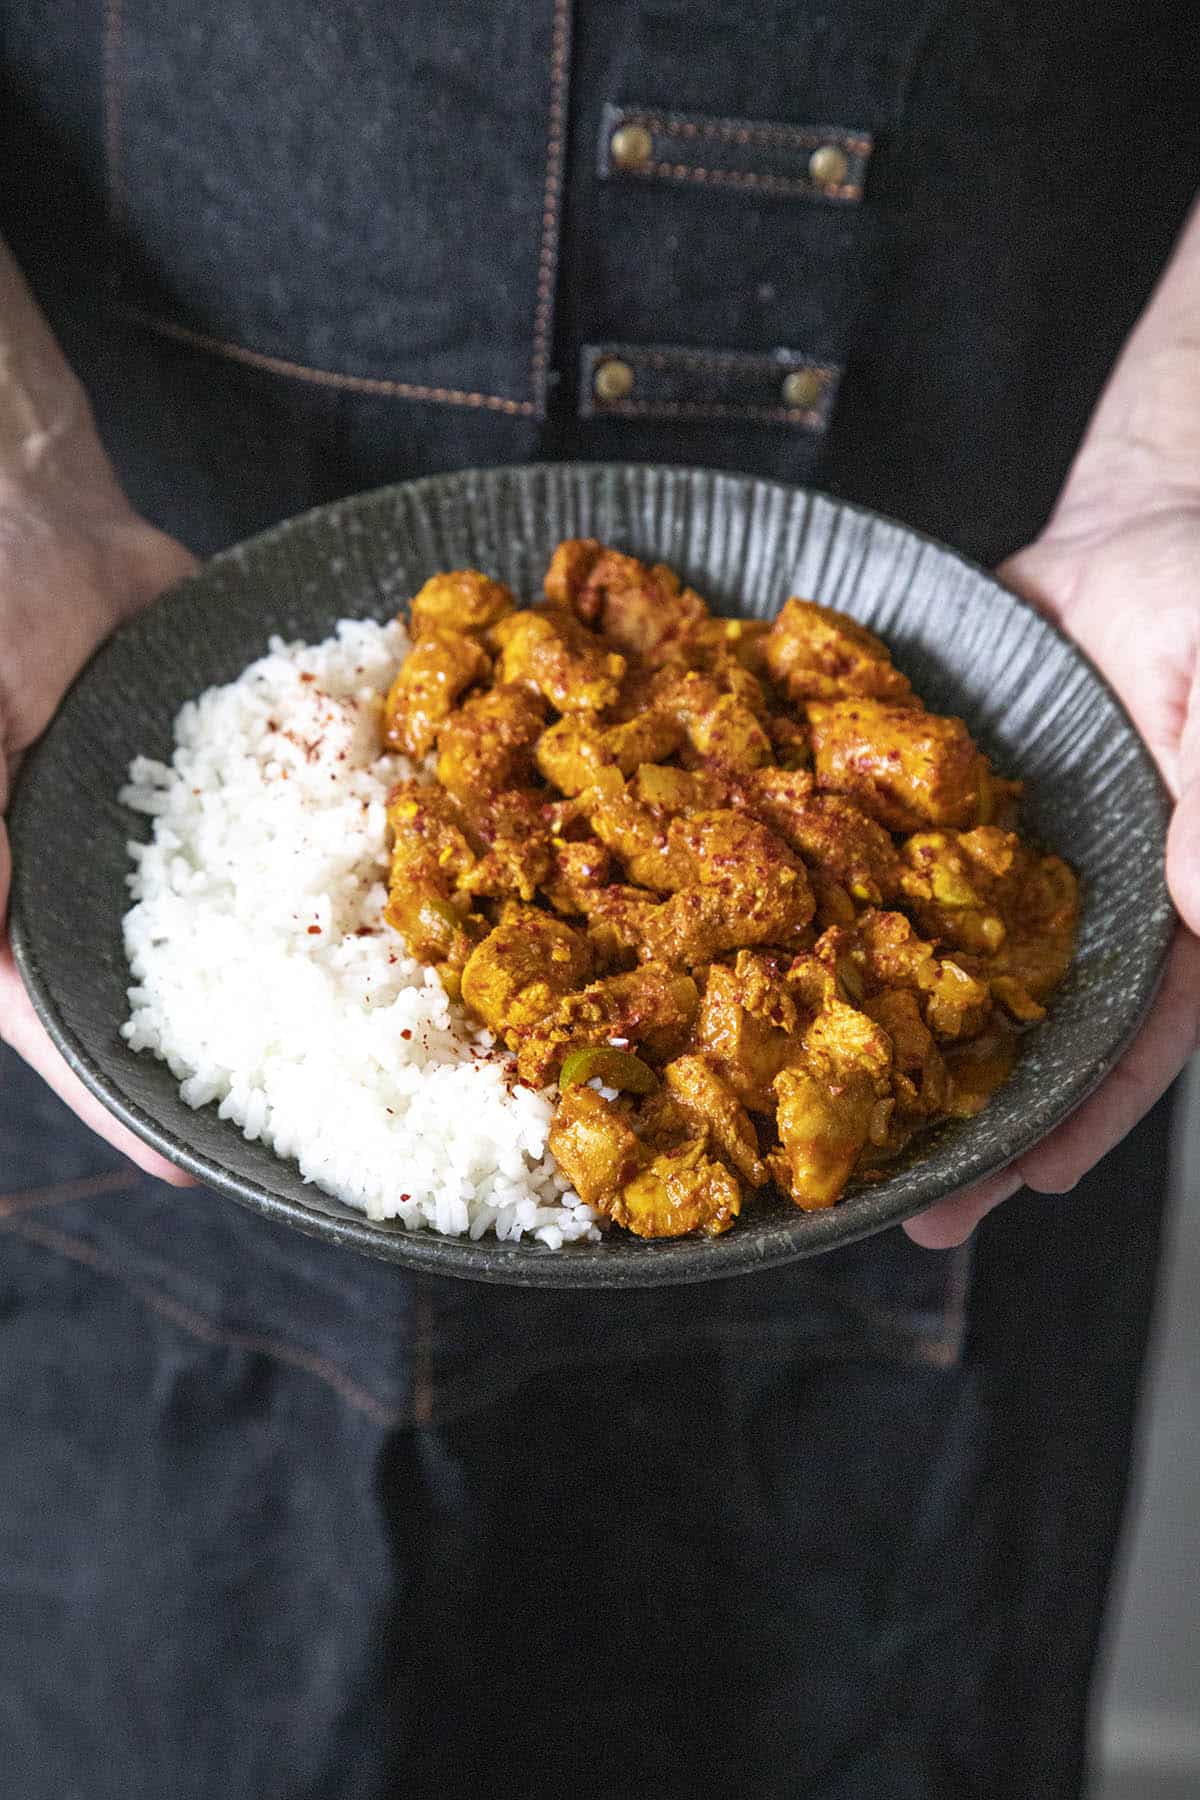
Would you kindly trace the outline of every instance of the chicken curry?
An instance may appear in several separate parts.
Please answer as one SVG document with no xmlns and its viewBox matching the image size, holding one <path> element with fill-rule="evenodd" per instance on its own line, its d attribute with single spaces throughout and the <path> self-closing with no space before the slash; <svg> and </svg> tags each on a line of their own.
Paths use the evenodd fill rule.
<svg viewBox="0 0 1200 1800">
<path fill-rule="evenodd" d="M 392 791 L 387 816 L 394 836 L 386 920 L 514 1057 L 521 1082 L 559 1088 L 549 1147 L 582 1200 L 643 1238 L 723 1233 L 752 1194 L 774 1184 L 804 1210 L 833 1206 L 852 1177 L 871 1179 L 933 1123 L 975 1115 L 1011 1070 L 1020 1030 L 1038 1021 L 1069 965 L 1077 913 L 1076 883 L 1066 863 L 1024 844 L 1014 829 L 1018 784 L 997 778 L 960 719 L 928 712 L 880 640 L 846 615 L 792 597 L 772 623 L 719 617 L 673 573 L 584 539 L 561 543 L 545 575 L 545 602 L 523 610 L 509 589 L 474 569 L 435 575 L 411 602 L 411 647 L 384 705 L 385 743 L 430 770 Z"/>
</svg>

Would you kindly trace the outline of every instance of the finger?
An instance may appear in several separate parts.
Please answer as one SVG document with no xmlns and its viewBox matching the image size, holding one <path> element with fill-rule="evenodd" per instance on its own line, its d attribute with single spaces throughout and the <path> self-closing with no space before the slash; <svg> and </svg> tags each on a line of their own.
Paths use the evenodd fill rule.
<svg viewBox="0 0 1200 1800">
<path fill-rule="evenodd" d="M 1023 1184 L 1021 1175 L 1011 1167 L 979 1184 L 950 1196 L 903 1223 L 903 1229 L 912 1241 L 924 1248 L 938 1250 L 952 1248 L 966 1241 L 983 1218 L 992 1210 L 1015 1193 Z"/>
<path fill-rule="evenodd" d="M 9 959 L 0 968 L 0 1011 L 4 1038 L 86 1125 L 148 1175 L 176 1186 L 195 1186 L 194 1178 L 159 1154 L 113 1116 L 70 1069 L 41 1024 Z"/>
<path fill-rule="evenodd" d="M 1182 918 L 1194 933 L 1200 933 L 1200 774 L 1183 789 L 1173 815 L 1168 836 L 1167 853 L 1167 872 L 1173 900 Z"/>
</svg>

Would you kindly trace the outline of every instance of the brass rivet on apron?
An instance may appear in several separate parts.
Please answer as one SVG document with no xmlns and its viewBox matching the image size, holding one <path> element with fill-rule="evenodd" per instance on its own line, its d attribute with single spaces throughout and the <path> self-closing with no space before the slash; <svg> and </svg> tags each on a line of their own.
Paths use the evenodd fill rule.
<svg viewBox="0 0 1200 1800">
<path fill-rule="evenodd" d="M 642 167 L 650 160 L 653 150 L 653 142 L 650 132 L 643 126 L 634 124 L 621 127 L 614 132 L 610 144 L 610 152 L 613 162 L 621 168 L 634 169 Z"/>
<path fill-rule="evenodd" d="M 815 150 L 809 160 L 809 173 L 814 183 L 821 187 L 837 187 L 845 182 L 849 167 L 846 153 L 834 144 L 825 144 Z"/>
<path fill-rule="evenodd" d="M 616 358 L 602 361 L 595 370 L 593 378 L 594 393 L 603 402 L 615 402 L 627 397 L 634 385 L 634 372 L 628 363 Z"/>
<path fill-rule="evenodd" d="M 786 376 L 782 384 L 782 398 L 787 406 L 808 410 L 816 406 L 821 398 L 823 384 L 819 375 L 812 369 L 795 369 Z"/>
</svg>

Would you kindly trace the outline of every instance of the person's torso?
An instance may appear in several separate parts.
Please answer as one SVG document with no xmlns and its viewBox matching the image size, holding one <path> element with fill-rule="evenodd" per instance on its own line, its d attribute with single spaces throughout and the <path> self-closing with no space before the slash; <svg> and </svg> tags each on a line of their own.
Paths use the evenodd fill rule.
<svg viewBox="0 0 1200 1800">
<path fill-rule="evenodd" d="M 267 0 L 248 10 L 213 0 L 0 0 L 0 68 L 5 86 L 0 218 L 91 393 L 101 428 L 137 505 L 203 551 L 342 493 L 455 466 L 549 457 L 657 459 L 731 467 L 819 485 L 901 517 L 986 560 L 1019 546 L 1047 511 L 1104 373 L 1166 254 L 1198 167 L 1192 29 L 1165 3 L 1142 10 L 995 0 L 854 0 L 836 9 L 784 0 L 698 5 L 679 0 L 417 0 L 386 6 Z M 903 1356 L 952 1360 L 960 1338 L 961 1263 L 924 1257 L 894 1233 L 811 1268 L 633 1305 L 648 1329 L 673 1331 L 701 1316 L 717 1333 L 787 1312 L 795 1340 L 867 1342 L 881 1322 Z M 284 1317 L 294 1277 L 382 1300 L 390 1275 L 183 1201 L 94 1215 L 115 1260 L 175 1270 L 179 1289 L 213 1296 L 257 1244 L 259 1302 Z M 581 1298 L 531 1304 L 445 1287 L 447 1379 L 499 1342 L 510 1377 L 586 1334 L 600 1348 L 629 1331 L 629 1311 Z M 26 1153 L 33 1182 L 63 1180 L 53 1137 Z M 69 1152 L 70 1176 L 91 1174 L 88 1154 Z"/>
</svg>

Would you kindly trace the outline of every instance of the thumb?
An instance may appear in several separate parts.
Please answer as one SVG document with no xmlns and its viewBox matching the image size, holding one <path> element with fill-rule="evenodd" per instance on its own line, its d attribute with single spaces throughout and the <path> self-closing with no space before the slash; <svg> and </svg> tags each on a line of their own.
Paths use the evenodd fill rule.
<svg viewBox="0 0 1200 1800">
<path fill-rule="evenodd" d="M 17 970 L 5 932 L 0 932 L 0 1040 L 7 1042 L 35 1070 L 84 1123 L 149 1175 L 177 1186 L 193 1185 L 193 1178 L 152 1149 L 114 1117 L 70 1069 L 39 1020 Z M 6 909 L 11 869 L 11 855 L 6 827 L 0 818 L 0 920 Z"/>
<path fill-rule="evenodd" d="M 1167 875 L 1172 897 L 1182 919 L 1193 933 L 1200 934 L 1200 774 L 1194 774 L 1183 788 L 1175 808 L 1169 831 L 1167 849 Z"/>
</svg>

